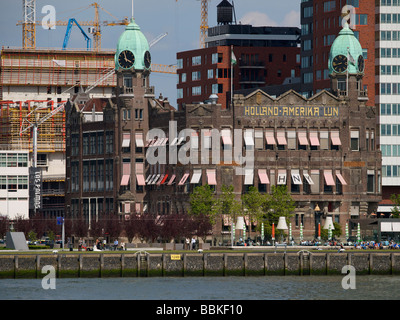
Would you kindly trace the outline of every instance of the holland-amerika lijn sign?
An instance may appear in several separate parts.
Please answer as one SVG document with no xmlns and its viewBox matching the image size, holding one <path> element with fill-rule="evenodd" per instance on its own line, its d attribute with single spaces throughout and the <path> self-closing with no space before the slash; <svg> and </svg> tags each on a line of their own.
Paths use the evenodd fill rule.
<svg viewBox="0 0 400 320">
<path fill-rule="evenodd" d="M 339 106 L 244 106 L 244 116 L 280 116 L 303 117 L 339 117 Z"/>
</svg>

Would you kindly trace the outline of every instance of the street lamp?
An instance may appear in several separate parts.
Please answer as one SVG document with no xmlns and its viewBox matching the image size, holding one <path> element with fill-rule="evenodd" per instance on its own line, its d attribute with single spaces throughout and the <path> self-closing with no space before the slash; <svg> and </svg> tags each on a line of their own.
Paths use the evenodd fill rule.
<svg viewBox="0 0 400 320">
<path fill-rule="evenodd" d="M 321 214 L 321 210 L 317 203 L 315 206 L 314 210 L 315 216 L 315 229 L 317 236 L 317 238 L 320 242 L 320 224 Z"/>
<path fill-rule="evenodd" d="M 332 230 L 334 230 L 335 229 L 333 223 L 333 221 L 331 216 L 328 216 L 326 219 L 325 224 L 323 228 L 328 230 L 328 240 L 331 240 L 332 236 Z"/>
<path fill-rule="evenodd" d="M 288 228 L 288 226 L 287 226 L 285 217 L 279 217 L 278 224 L 276 228 L 278 230 L 287 230 Z M 281 241 L 283 244 L 283 234 L 281 234 Z"/>
</svg>

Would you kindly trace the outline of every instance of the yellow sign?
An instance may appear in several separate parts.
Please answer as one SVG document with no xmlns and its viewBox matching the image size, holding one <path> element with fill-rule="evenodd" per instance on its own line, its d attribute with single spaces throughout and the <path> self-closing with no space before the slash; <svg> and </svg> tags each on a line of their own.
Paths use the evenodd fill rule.
<svg viewBox="0 0 400 320">
<path fill-rule="evenodd" d="M 335 106 L 244 106 L 244 116 L 282 116 L 305 117 L 339 117 L 339 107 Z"/>
<path fill-rule="evenodd" d="M 181 255 L 179 254 L 171 254 L 171 260 L 181 260 Z"/>
<path fill-rule="evenodd" d="M 365 167 L 366 163 L 363 161 L 351 161 L 349 162 L 345 161 L 344 163 L 344 167 Z"/>
</svg>

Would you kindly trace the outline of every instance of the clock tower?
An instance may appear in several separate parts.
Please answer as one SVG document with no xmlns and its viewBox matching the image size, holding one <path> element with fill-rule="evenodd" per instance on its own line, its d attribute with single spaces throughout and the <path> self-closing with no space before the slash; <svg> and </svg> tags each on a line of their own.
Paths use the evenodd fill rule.
<svg viewBox="0 0 400 320">
<path fill-rule="evenodd" d="M 355 98 L 359 100 L 368 100 L 363 89 L 362 81 L 364 74 L 364 60 L 362 47 L 347 23 L 346 23 L 333 43 L 331 47 L 328 63 L 329 74 L 332 80 L 332 91 L 337 93 L 340 96 L 347 96 L 356 95 Z"/>
<path fill-rule="evenodd" d="M 116 175 L 115 183 L 118 212 L 123 215 L 128 215 L 132 213 L 142 213 L 147 203 L 144 177 L 145 173 L 145 143 L 146 135 L 149 129 L 149 99 L 154 98 L 154 88 L 150 86 L 149 78 L 151 71 L 151 55 L 149 49 L 149 43 L 133 18 L 119 38 L 115 55 L 115 69 L 117 77 L 117 82 L 113 98 L 115 145 L 115 158 L 114 162 Z"/>
</svg>

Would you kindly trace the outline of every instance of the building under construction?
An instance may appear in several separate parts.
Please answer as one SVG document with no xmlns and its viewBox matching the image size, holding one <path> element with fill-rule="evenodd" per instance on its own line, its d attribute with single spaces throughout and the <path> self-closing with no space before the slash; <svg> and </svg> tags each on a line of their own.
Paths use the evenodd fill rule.
<svg viewBox="0 0 400 320">
<path fill-rule="evenodd" d="M 48 218 L 62 215 L 64 210 L 65 156 L 65 113 L 62 105 L 72 96 L 82 99 L 99 96 L 111 96 L 112 90 L 116 80 L 110 70 L 114 70 L 114 52 L 102 51 L 98 52 L 81 50 L 61 50 L 10 48 L 2 48 L 0 60 L 0 150 L 20 150 L 29 151 L 31 165 L 34 148 L 32 130 L 25 130 L 33 123 L 38 122 L 37 137 L 37 167 L 42 169 L 42 186 L 41 190 L 42 200 L 40 212 L 44 213 Z M 15 215 L 29 216 L 29 212 L 19 212 Z"/>
<path fill-rule="evenodd" d="M 23 101 L 30 100 L 52 100 L 56 102 L 60 102 L 69 98 L 71 93 L 77 93 L 81 87 L 86 91 L 90 89 L 91 96 L 106 96 L 111 94 L 111 87 L 115 85 L 116 78 L 114 74 L 108 75 L 108 73 L 114 69 L 114 51 L 100 51 L 100 52 L 80 50 L 61 50 L 10 48 L 3 47 L 1 51 L 0 63 L 1 69 L 1 79 L 0 96 L 1 100 Z"/>
</svg>

